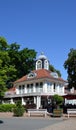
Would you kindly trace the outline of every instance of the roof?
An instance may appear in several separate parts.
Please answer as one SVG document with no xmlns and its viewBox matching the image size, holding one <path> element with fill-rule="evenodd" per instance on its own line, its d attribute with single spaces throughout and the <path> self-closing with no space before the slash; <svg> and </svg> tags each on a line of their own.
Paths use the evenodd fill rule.
<svg viewBox="0 0 76 130">
<path fill-rule="evenodd" d="M 47 78 L 53 80 L 65 82 L 68 82 L 66 81 L 60 77 L 56 78 L 51 75 L 52 72 L 45 69 L 40 69 L 38 70 L 34 70 L 32 71 L 27 75 L 26 75 L 19 79 L 14 82 L 14 83 L 25 82 L 23 81 L 34 80 L 38 79 Z M 28 77 L 29 74 L 30 74 L 33 73 L 35 75 L 32 77 Z"/>
<path fill-rule="evenodd" d="M 40 56 L 39 55 L 38 59 L 46 59 L 48 58 L 44 55 L 43 51 Z"/>
<path fill-rule="evenodd" d="M 7 91 L 14 91 L 12 92 L 16 91 L 16 88 L 14 87 L 11 88 Z"/>
<path fill-rule="evenodd" d="M 13 87 L 11 88 L 5 92 L 5 95 L 8 95 L 15 94 L 16 90 L 16 87 Z"/>
</svg>

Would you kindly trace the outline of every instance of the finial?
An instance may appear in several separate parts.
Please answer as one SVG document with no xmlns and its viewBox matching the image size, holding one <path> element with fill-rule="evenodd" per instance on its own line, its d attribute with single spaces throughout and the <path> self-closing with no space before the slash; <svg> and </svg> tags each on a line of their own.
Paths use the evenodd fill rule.
<svg viewBox="0 0 76 130">
<path fill-rule="evenodd" d="M 41 52 L 41 55 L 44 55 L 44 52 Z"/>
</svg>

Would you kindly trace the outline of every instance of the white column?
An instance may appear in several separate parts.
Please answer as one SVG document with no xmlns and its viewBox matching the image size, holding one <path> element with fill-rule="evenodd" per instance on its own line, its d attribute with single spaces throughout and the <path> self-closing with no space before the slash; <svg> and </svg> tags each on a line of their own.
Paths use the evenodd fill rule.
<svg viewBox="0 0 76 130">
<path fill-rule="evenodd" d="M 25 92 L 23 93 L 27 93 L 27 85 L 25 85 L 25 91 L 24 89 Z"/>
<path fill-rule="evenodd" d="M 47 93 L 47 84 L 46 80 L 43 84 L 43 92 L 46 93 Z"/>
<path fill-rule="evenodd" d="M 10 101 L 11 104 L 14 104 L 13 98 L 11 98 Z"/>
<path fill-rule="evenodd" d="M 21 98 L 22 102 L 22 105 L 25 105 L 25 102 L 23 97 Z"/>
<path fill-rule="evenodd" d="M 62 88 L 62 92 L 64 93 L 64 85 Z"/>
<path fill-rule="evenodd" d="M 41 96 L 37 96 L 37 108 L 38 110 L 41 106 Z"/>
<path fill-rule="evenodd" d="M 19 87 L 17 87 L 16 90 L 16 94 L 19 94 Z"/>
<path fill-rule="evenodd" d="M 59 93 L 59 85 L 57 83 L 57 87 L 56 85 L 57 89 L 57 91 L 55 92 Z"/>
<path fill-rule="evenodd" d="M 37 98 L 35 96 L 34 98 L 34 104 L 38 103 L 37 102 Z"/>
<path fill-rule="evenodd" d="M 54 88 L 52 83 L 51 88 L 51 92 L 53 93 L 54 92 Z"/>
<path fill-rule="evenodd" d="M 65 99 L 65 104 L 68 104 L 69 102 L 66 97 Z"/>
</svg>

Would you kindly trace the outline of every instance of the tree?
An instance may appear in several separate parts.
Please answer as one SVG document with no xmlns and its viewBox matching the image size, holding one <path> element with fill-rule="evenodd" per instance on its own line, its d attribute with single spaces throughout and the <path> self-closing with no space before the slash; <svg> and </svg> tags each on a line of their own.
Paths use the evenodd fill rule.
<svg viewBox="0 0 76 130">
<path fill-rule="evenodd" d="M 64 64 L 64 68 L 67 70 L 68 76 L 67 81 L 68 79 L 68 88 L 70 88 L 74 87 L 76 90 L 76 49 L 72 49 L 74 48 L 70 49 L 70 52 L 68 53 L 68 57 Z"/>
<path fill-rule="evenodd" d="M 13 82 L 15 81 L 16 77 L 16 73 L 17 71 L 14 65 L 8 65 L 10 66 L 6 66 L 6 72 L 7 78 L 6 83 L 6 87 L 9 88 L 13 87 Z"/>
<path fill-rule="evenodd" d="M 6 71 L 6 66 L 8 65 L 9 57 L 7 52 L 6 51 L 6 50 L 8 46 L 6 39 L 4 37 L 0 37 L 0 104 L 2 101 L 3 97 L 6 90 L 6 82 L 7 78 Z"/>
<path fill-rule="evenodd" d="M 63 97 L 56 94 L 52 97 L 53 103 L 55 103 L 55 105 L 57 105 L 58 108 L 61 104 L 62 105 L 64 99 L 63 98 Z"/>
<path fill-rule="evenodd" d="M 0 97 L 1 99 L 4 95 L 4 91 L 5 93 L 6 88 L 8 88 L 8 86 L 9 82 L 15 81 L 14 80 L 15 78 L 15 74 L 16 70 L 14 65 L 10 64 L 10 57 L 8 53 L 8 50 L 9 46 L 6 41 L 5 38 L 1 37 L 0 38 Z"/>
<path fill-rule="evenodd" d="M 20 54 L 20 59 L 21 59 L 19 68 L 20 72 L 19 70 L 19 75 L 22 76 L 28 73 L 32 70 L 35 69 L 35 65 L 36 55 L 36 51 L 32 49 L 24 48 L 25 49 L 21 50 L 19 54 Z"/>
<path fill-rule="evenodd" d="M 9 88 L 12 86 L 12 82 L 23 76 L 29 72 L 34 68 L 35 58 L 36 60 L 36 54 L 35 50 L 31 49 L 25 48 L 21 50 L 20 47 L 20 45 L 16 43 L 16 42 L 9 45 L 8 44 L 5 38 L 4 37 L 0 37 L 0 77 L 3 82 L 2 83 L 3 85 L 4 83 L 6 87 Z M 3 78 L 6 77 L 6 79 Z"/>
<path fill-rule="evenodd" d="M 34 69 L 35 63 L 34 65 L 36 57 L 36 53 L 35 50 L 31 49 L 25 48 L 21 50 L 20 51 L 20 46 L 16 43 L 12 43 L 9 47 L 8 54 L 9 52 L 10 60 L 11 60 L 10 64 L 15 66 L 16 70 L 17 70 L 16 73 L 16 79 L 17 79 L 25 75 L 30 72 L 30 71 Z"/>
<path fill-rule="evenodd" d="M 6 74 L 6 70 L 4 69 L 2 69 L 2 60 L 0 58 L 0 104 L 2 101 L 2 99 L 4 95 L 5 90 L 6 92 L 6 88 L 5 85 L 6 87 L 5 81 L 7 78 Z"/>
<path fill-rule="evenodd" d="M 4 50 L 0 50 L 0 76 L 3 80 L 4 79 L 3 76 L 6 77 L 6 80 L 3 81 L 7 84 L 5 85 L 8 86 L 7 82 L 8 84 L 8 81 L 12 82 L 13 80 L 14 82 L 14 80 L 16 76 L 16 72 L 15 65 L 10 64 L 11 60 L 10 62 L 10 58 L 7 50 L 2 51 Z M 11 80 L 9 80 L 9 79 L 10 79 Z"/>
<path fill-rule="evenodd" d="M 7 49 L 8 45 L 6 39 L 4 37 L 0 37 L 0 50 L 2 51 Z"/>
</svg>

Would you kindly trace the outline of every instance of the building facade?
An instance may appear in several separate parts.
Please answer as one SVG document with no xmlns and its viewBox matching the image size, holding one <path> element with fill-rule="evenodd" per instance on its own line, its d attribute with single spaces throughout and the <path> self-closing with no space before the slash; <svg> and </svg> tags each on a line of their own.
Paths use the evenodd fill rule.
<svg viewBox="0 0 76 130">
<path fill-rule="evenodd" d="M 65 96 L 66 95 L 65 92 L 65 87 L 66 81 L 60 77 L 59 77 L 57 73 L 53 72 L 52 73 L 49 69 L 49 61 L 46 56 L 42 53 L 41 54 L 38 58 L 37 57 L 35 68 L 36 69 L 30 72 L 30 73 L 26 75 L 14 82 L 14 85 L 13 90 L 11 90 L 5 93 L 4 102 L 8 101 L 13 104 L 14 103 L 19 99 L 21 99 L 23 105 L 26 105 L 28 102 L 28 104 L 32 104 L 32 103 L 36 104 L 36 108 L 39 109 L 40 107 L 45 108 L 45 105 L 46 107 L 47 103 L 51 103 L 51 99 L 53 95 L 57 94 L 61 96 Z"/>
</svg>

